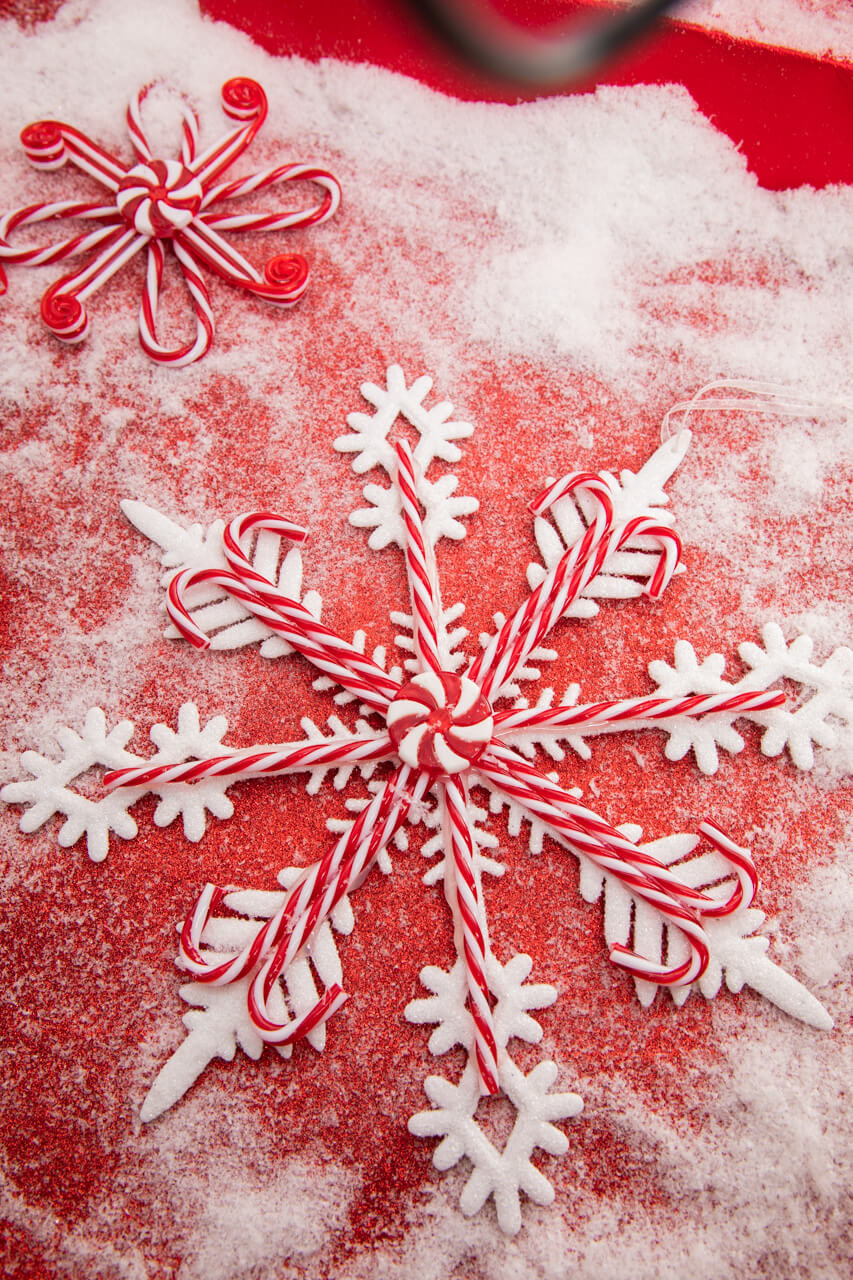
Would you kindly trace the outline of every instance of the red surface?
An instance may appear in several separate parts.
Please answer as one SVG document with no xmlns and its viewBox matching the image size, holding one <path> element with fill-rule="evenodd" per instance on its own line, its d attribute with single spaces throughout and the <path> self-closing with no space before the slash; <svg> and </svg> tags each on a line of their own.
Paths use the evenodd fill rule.
<svg viewBox="0 0 853 1280">
<path fill-rule="evenodd" d="M 853 66 L 744 41 L 668 20 L 640 47 L 609 68 L 601 83 L 618 84 L 681 82 L 707 116 L 738 145 L 762 185 L 773 190 L 808 184 L 816 187 L 853 181 Z M 422 26 L 413 9 L 402 0 L 355 0 L 345 5 L 268 4 L 268 0 L 199 0 L 202 13 L 225 21 L 250 34 L 264 48 L 276 54 L 295 54 L 311 60 L 327 57 L 373 63 L 407 74 L 443 92 L 465 99 L 512 101 L 527 95 L 482 77 L 454 59 Z M 539 0 L 538 4 L 515 5 L 536 21 L 594 7 L 571 0 Z"/>
</svg>

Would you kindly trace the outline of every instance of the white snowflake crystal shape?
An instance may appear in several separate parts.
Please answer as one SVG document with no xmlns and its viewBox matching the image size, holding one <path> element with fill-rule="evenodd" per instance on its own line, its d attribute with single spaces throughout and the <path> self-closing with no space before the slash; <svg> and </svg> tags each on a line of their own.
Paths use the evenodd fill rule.
<svg viewBox="0 0 853 1280">
<path fill-rule="evenodd" d="M 141 1110 L 151 1120 L 182 1096 L 213 1057 L 232 1058 L 238 1045 L 255 1058 L 268 1043 L 286 1055 L 299 1038 L 321 1050 L 327 1021 L 344 1001 L 343 972 L 330 929 L 351 930 L 349 899 L 374 866 L 391 872 L 391 847 L 406 848 L 405 823 L 426 826 L 427 884 L 441 883 L 452 918 L 457 961 L 447 972 L 430 965 L 420 976 L 430 995 L 407 1005 L 410 1022 L 435 1024 L 428 1047 L 438 1057 L 459 1046 L 467 1057 L 460 1079 L 431 1075 L 424 1086 L 431 1106 L 409 1122 L 414 1135 L 441 1138 L 432 1160 L 441 1171 L 466 1158 L 472 1168 L 461 1197 L 462 1212 L 475 1213 L 492 1197 L 504 1232 L 520 1229 L 522 1192 L 541 1205 L 553 1199 L 552 1185 L 532 1161 L 537 1149 L 558 1157 L 569 1143 L 558 1123 L 579 1114 L 581 1098 L 554 1090 L 558 1067 L 546 1058 L 525 1074 L 512 1058 L 512 1042 L 539 1043 L 542 1029 L 530 1013 L 554 1003 L 554 988 L 527 982 L 532 962 L 521 953 L 499 963 L 490 944 L 481 878 L 503 873 L 487 817 L 506 809 L 509 832 L 540 854 L 547 839 L 579 859 L 583 899 L 603 902 L 604 932 L 612 960 L 631 973 L 644 1006 L 665 985 L 680 1005 L 695 987 L 705 998 L 749 985 L 784 1011 L 818 1028 L 832 1025 L 825 1008 L 798 982 L 768 959 L 763 913 L 751 905 L 758 884 L 751 856 L 708 821 L 698 835 L 676 834 L 641 844 L 639 826 L 611 827 L 537 763 L 539 749 L 559 761 L 566 747 L 588 757 L 590 737 L 623 730 L 662 729 L 671 759 L 693 750 L 702 771 L 714 772 L 718 748 L 736 752 L 743 744 L 733 722 L 744 715 L 764 725 L 764 752 L 788 751 L 797 767 L 811 767 L 814 746 L 849 754 L 853 655 L 841 649 L 817 667 L 808 636 L 786 644 L 779 628 L 765 627 L 764 648 L 741 646 L 747 675 L 728 684 L 718 654 L 699 662 L 689 644 L 677 644 L 674 667 L 653 662 L 654 696 L 581 704 L 576 683 L 558 697 L 542 688 L 533 707 L 519 693 L 556 654 L 543 643 L 561 617 L 593 617 L 603 599 L 660 594 L 679 565 L 680 547 L 663 488 L 688 448 L 689 432 L 668 440 L 637 473 L 574 473 L 552 482 L 531 505 L 542 562 L 529 568 L 530 593 L 512 615 L 501 615 L 473 658 L 464 655 L 461 605 L 442 606 L 435 558 L 440 538 L 462 538 L 477 501 L 457 495 L 454 475 L 425 476 L 434 463 L 457 464 L 471 425 L 454 420 L 449 402 L 425 408 L 432 380 L 420 377 L 410 387 L 396 365 L 382 388 L 366 383 L 362 392 L 376 412 L 353 414 L 335 447 L 352 455 L 355 472 L 384 471 L 388 484 L 370 483 L 352 523 L 372 529 L 369 546 L 403 550 L 411 611 L 393 613 L 403 665 L 387 667 L 384 649 L 369 651 L 362 631 L 350 643 L 320 621 L 320 598 L 303 590 L 298 545 L 279 562 L 282 537 L 299 544 L 305 532 L 285 518 L 259 513 L 189 530 L 138 502 L 123 504 L 129 519 L 162 549 L 171 635 L 224 649 L 257 643 L 268 658 L 297 650 L 319 671 L 315 686 L 358 708 L 352 726 L 332 714 L 326 732 L 305 718 L 302 741 L 234 747 L 224 745 L 221 717 L 202 729 L 192 703 L 180 710 L 177 734 L 158 724 L 150 733 L 159 753 L 145 762 L 125 750 L 133 729 L 126 721 L 107 734 L 103 713 L 91 712 L 84 737 L 60 730 L 61 761 L 26 753 L 21 763 L 32 778 L 4 788 L 3 799 L 28 806 L 20 826 L 31 831 L 58 811 L 66 815 L 62 844 L 87 833 L 91 856 L 103 858 L 110 830 L 129 839 L 136 829 L 127 809 L 144 793 L 159 795 L 158 822 L 183 814 L 188 837 L 200 838 L 208 812 L 228 817 L 233 781 L 303 772 L 313 796 L 328 777 L 339 790 L 360 774 L 366 790 L 347 799 L 348 818 L 328 820 L 336 841 L 316 864 L 281 874 L 282 891 L 226 892 L 208 884 L 182 926 L 178 963 L 194 979 L 182 988 L 188 1036 L 159 1074 Z M 482 1097 L 503 1093 L 516 1117 L 500 1150 L 483 1124 Z M 94 766 L 108 769 L 101 799 L 77 798 L 70 782 Z M 779 681 L 805 691 L 799 706 L 786 708 Z M 418 439 L 412 450 L 398 428 L 401 418 Z M 472 800 L 472 788 L 485 793 L 487 808 Z"/>
</svg>

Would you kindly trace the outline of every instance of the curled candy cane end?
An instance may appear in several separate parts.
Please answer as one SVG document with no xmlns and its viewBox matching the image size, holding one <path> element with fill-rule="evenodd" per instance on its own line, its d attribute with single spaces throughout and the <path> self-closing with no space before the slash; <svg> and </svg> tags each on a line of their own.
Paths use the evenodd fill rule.
<svg viewBox="0 0 853 1280">
<path fill-rule="evenodd" d="M 223 84 L 221 93 L 223 108 L 226 114 L 233 119 L 247 120 L 266 114 L 267 102 L 266 95 L 258 82 L 248 77 L 234 77 Z"/>
<path fill-rule="evenodd" d="M 57 122 L 48 120 L 35 122 L 25 127 L 20 134 L 20 140 L 29 161 L 38 167 L 40 164 L 56 162 L 63 164 L 66 158 L 65 145 L 61 128 Z"/>
<path fill-rule="evenodd" d="M 281 254 L 273 257 L 265 264 L 264 273 L 266 281 L 280 290 L 284 299 L 296 301 L 308 285 L 309 267 L 305 258 L 299 254 Z"/>
<path fill-rule="evenodd" d="M 88 329 L 88 317 L 84 307 L 76 296 L 49 289 L 43 296 L 41 304 L 41 317 L 46 327 L 59 339 L 68 343 L 81 341 L 85 336 Z"/>
</svg>

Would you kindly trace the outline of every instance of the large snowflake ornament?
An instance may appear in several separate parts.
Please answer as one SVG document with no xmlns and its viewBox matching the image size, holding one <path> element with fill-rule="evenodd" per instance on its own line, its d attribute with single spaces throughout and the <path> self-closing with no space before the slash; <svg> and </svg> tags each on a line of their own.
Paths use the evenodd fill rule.
<svg viewBox="0 0 853 1280">
<path fill-rule="evenodd" d="M 63 342 L 82 341 L 89 327 L 84 302 L 143 249 L 147 249 L 147 267 L 139 323 L 140 343 L 147 354 L 157 362 L 181 367 L 199 359 L 209 350 L 214 334 L 213 311 L 202 268 L 258 297 L 282 306 L 292 306 L 307 288 L 308 266 L 301 254 L 277 254 L 268 260 L 261 274 L 223 235 L 228 232 L 275 231 L 326 221 L 338 207 L 341 192 L 335 177 L 318 167 L 300 163 L 282 164 L 224 182 L 221 177 L 249 147 L 267 116 L 267 98 L 261 86 L 249 78 L 230 78 L 221 88 L 224 112 L 239 124 L 215 143 L 199 151 L 199 125 L 196 113 L 184 106 L 180 160 L 154 157 L 142 126 L 141 107 L 146 91 L 141 91 L 127 109 L 127 124 L 137 163 L 124 164 L 72 126 L 53 120 L 38 121 L 23 129 L 20 140 L 34 168 L 54 171 L 69 162 L 106 187 L 110 194 L 108 201 L 66 200 L 26 205 L 0 216 L 0 294 L 6 290 L 3 262 L 39 266 L 87 254 L 82 266 L 53 283 L 42 296 L 41 316 L 48 329 Z M 188 291 L 196 322 L 196 335 L 177 347 L 166 346 L 157 333 L 162 277 L 169 243 Z M 270 212 L 237 212 L 222 208 L 223 204 L 275 185 L 310 180 L 322 189 L 320 201 L 302 210 Z M 57 220 L 83 220 L 97 225 L 50 246 L 14 248 L 7 239 L 16 228 Z"/>
<path fill-rule="evenodd" d="M 460 1204 L 470 1214 L 493 1197 L 501 1228 L 512 1233 L 521 1225 L 520 1192 L 545 1205 L 554 1189 L 532 1161 L 537 1149 L 560 1156 L 569 1144 L 560 1123 L 581 1111 L 579 1096 L 553 1090 L 558 1068 L 546 1059 L 525 1073 L 513 1058 L 513 1041 L 539 1042 L 543 1031 L 533 1014 L 557 999 L 553 987 L 529 982 L 532 961 L 522 953 L 499 960 L 490 943 L 482 876 L 501 873 L 488 815 L 506 810 L 510 829 L 538 852 L 546 838 L 578 858 L 582 897 L 601 902 L 610 960 L 631 972 L 643 1005 L 665 986 L 680 1005 L 695 988 L 707 998 L 749 985 L 791 1015 L 822 1029 L 832 1022 L 816 998 L 768 958 L 752 857 L 714 824 L 643 843 L 639 826 L 611 826 L 538 762 L 570 749 L 588 756 L 590 737 L 622 730 L 663 729 L 673 758 L 693 749 L 703 771 L 715 770 L 718 750 L 743 746 L 733 723 L 744 715 L 762 722 L 768 755 L 787 747 L 796 766 L 810 767 L 813 743 L 848 751 L 853 721 L 853 654 L 841 648 L 820 668 L 805 637 L 787 646 L 778 627 L 764 629 L 765 648 L 741 647 L 749 673 L 734 685 L 724 682 L 722 657 L 699 659 L 681 642 L 673 665 L 653 663 L 657 694 L 579 705 L 577 684 L 558 699 L 546 688 L 532 707 L 519 692 L 555 654 L 544 643 L 560 618 L 592 616 L 602 599 L 661 594 L 679 565 L 680 547 L 663 487 L 688 448 L 689 432 L 665 442 L 638 473 L 572 473 L 548 484 L 532 504 L 543 563 L 530 567 L 530 593 L 467 658 L 459 606 L 442 606 L 435 552 L 441 537 L 461 538 L 476 501 L 458 494 L 455 475 L 427 476 L 435 460 L 456 464 L 471 426 L 454 420 L 449 403 L 426 408 L 430 378 L 407 384 L 400 368 L 392 367 L 385 387 L 362 387 L 373 414 L 354 413 L 335 447 L 353 455 L 356 472 L 384 471 L 385 483 L 370 483 L 352 523 L 372 529 L 370 544 L 403 550 L 412 612 L 396 614 L 402 663 L 389 667 L 384 649 L 369 651 L 362 632 L 350 642 L 321 621 L 320 598 L 302 590 L 301 528 L 278 514 L 257 511 L 205 530 L 181 525 L 138 503 L 125 503 L 126 515 L 162 549 L 171 632 L 199 648 L 258 644 L 269 659 L 296 650 L 318 670 L 316 685 L 357 710 L 351 725 L 333 713 L 327 732 L 305 719 L 301 741 L 236 747 L 227 744 L 221 717 L 202 727 L 192 703 L 180 709 L 177 732 L 158 724 L 150 733 L 159 753 L 145 762 L 127 751 L 132 728 L 125 722 L 108 733 L 102 713 L 92 712 L 83 738 L 64 730 L 62 761 L 27 753 L 22 763 L 32 777 L 5 788 L 3 799 L 29 805 L 21 826 L 32 831 L 56 811 L 67 815 L 63 842 L 87 833 L 91 857 L 103 857 L 109 832 L 135 834 L 129 808 L 146 792 L 159 796 L 156 822 L 183 816 L 188 837 L 200 839 L 208 814 L 228 817 L 232 782 L 305 772 L 312 795 L 330 773 L 337 788 L 360 774 L 366 787 L 347 799 L 348 817 L 328 822 L 336 838 L 319 862 L 280 873 L 280 890 L 234 892 L 207 885 L 181 927 L 179 965 L 192 979 L 185 988 L 187 1039 L 162 1069 L 142 1107 L 142 1118 L 150 1121 L 178 1099 L 214 1056 L 232 1058 L 238 1044 L 254 1058 L 269 1044 L 284 1054 L 301 1038 L 322 1049 L 325 1025 L 346 998 L 334 936 L 352 929 L 350 897 L 376 865 L 390 872 L 392 846 L 406 847 L 406 823 L 427 826 L 426 854 L 439 855 L 424 880 L 442 883 L 452 921 L 457 961 L 447 971 L 430 966 L 420 975 L 429 995 L 407 1005 L 410 1021 L 434 1026 L 428 1046 L 437 1057 L 460 1045 L 467 1059 L 460 1078 L 431 1075 L 424 1084 L 431 1106 L 409 1121 L 414 1135 L 441 1138 L 432 1159 L 442 1171 L 466 1158 L 472 1168 Z M 501 1092 L 516 1116 L 502 1148 L 482 1124 L 481 1097 Z M 72 781 L 95 760 L 106 769 L 106 796 L 79 805 Z M 798 682 L 804 696 L 796 710 L 786 709 L 779 680 Z M 395 427 L 402 416 L 418 437 L 414 451 Z M 281 539 L 296 543 L 279 565 Z"/>
</svg>

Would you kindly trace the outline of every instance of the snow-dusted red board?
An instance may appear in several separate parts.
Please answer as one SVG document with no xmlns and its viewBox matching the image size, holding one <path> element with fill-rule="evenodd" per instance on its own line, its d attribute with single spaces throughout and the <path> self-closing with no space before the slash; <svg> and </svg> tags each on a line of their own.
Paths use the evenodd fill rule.
<svg viewBox="0 0 853 1280">
<path fill-rule="evenodd" d="M 202 148 L 215 142 L 219 86 L 237 73 L 262 82 L 271 102 L 256 164 L 303 158 L 341 178 L 345 204 L 326 225 L 269 234 L 270 250 L 309 258 L 313 285 L 290 312 L 210 286 L 217 338 L 204 358 L 182 370 L 157 367 L 136 342 L 141 260 L 89 303 L 91 331 L 71 349 L 40 328 L 37 300 L 64 266 L 10 266 L 3 327 L 5 662 L 5 910 L 11 969 L 4 1017 L 15 1085 L 4 1096 L 8 1273 L 206 1277 L 328 1275 L 682 1274 L 844 1274 L 849 1127 L 839 1095 L 849 1064 L 842 1028 L 849 1015 L 851 673 L 849 604 L 851 442 L 844 404 L 849 269 L 835 254 L 851 192 L 767 194 L 677 89 L 646 88 L 513 108 L 455 104 L 379 70 L 282 62 L 172 6 L 170 43 L 146 37 L 147 21 L 104 2 L 26 36 L 9 29 L 19 72 L 3 106 L 4 205 L 91 198 L 94 184 L 67 169 L 34 175 L 16 141 L 34 118 L 67 118 L 129 165 L 123 107 L 153 79 L 141 115 L 155 155 L 175 155 L 182 91 L 202 120 Z M 311 940 L 271 975 L 229 959 L 268 930 L 287 901 Z M 659 430 L 667 408 L 721 375 L 792 387 L 787 394 L 719 387 L 683 410 Z M 243 512 L 277 512 L 310 535 L 289 551 L 277 533 L 227 523 Z M 302 915 L 321 873 L 304 871 L 335 846 L 315 919 Z M 306 1043 L 269 1029 L 318 1012 Z M 168 636 L 161 576 L 180 570 Z M 614 964 L 623 946 L 643 957 L 637 981 Z M 681 969 L 674 1000 L 645 979 Z M 453 682 L 463 675 L 490 699 L 486 710 Z M 212 636 L 207 653 L 181 639 L 180 627 Z M 162 312 L 182 294 L 166 270 Z M 384 853 L 374 820 L 398 825 Z M 477 1101 L 491 1070 L 503 1093 Z M 257 608 L 259 572 L 272 618 Z M 110 67 L 94 92 L 90 65 Z"/>
</svg>

